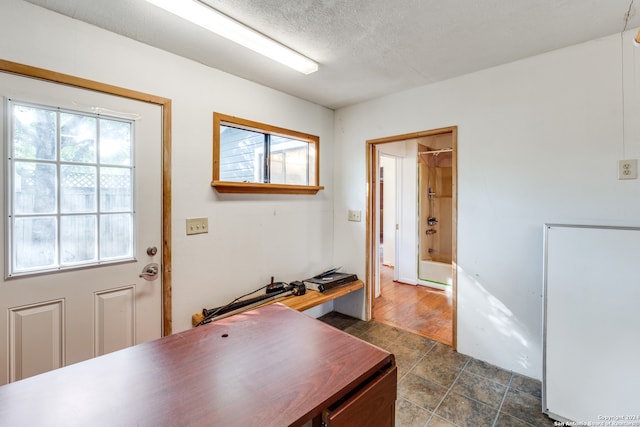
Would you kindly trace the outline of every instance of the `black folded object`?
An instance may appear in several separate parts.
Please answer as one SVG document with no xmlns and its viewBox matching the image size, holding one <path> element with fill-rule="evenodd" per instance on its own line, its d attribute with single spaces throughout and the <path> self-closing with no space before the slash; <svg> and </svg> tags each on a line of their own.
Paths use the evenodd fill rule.
<svg viewBox="0 0 640 427">
<path fill-rule="evenodd" d="M 358 280 L 357 275 L 349 273 L 334 273 L 330 275 L 325 275 L 321 277 L 317 276 L 304 280 L 304 283 L 308 289 L 317 290 L 315 291 L 322 292 L 337 287 L 344 284 L 352 282 Z"/>
</svg>

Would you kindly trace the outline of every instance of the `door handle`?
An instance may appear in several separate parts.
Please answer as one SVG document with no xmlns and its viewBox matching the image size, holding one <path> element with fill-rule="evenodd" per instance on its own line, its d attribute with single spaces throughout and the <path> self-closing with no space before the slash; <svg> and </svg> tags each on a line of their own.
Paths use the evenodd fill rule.
<svg viewBox="0 0 640 427">
<path fill-rule="evenodd" d="M 159 265 L 156 263 L 150 263 L 144 267 L 139 277 L 143 278 L 148 281 L 152 281 L 156 279 L 158 275 L 159 271 Z"/>
</svg>

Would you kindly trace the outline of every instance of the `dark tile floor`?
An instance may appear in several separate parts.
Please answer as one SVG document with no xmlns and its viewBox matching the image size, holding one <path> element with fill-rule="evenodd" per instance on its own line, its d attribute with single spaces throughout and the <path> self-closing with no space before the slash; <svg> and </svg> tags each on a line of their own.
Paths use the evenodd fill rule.
<svg viewBox="0 0 640 427">
<path fill-rule="evenodd" d="M 389 351 L 395 355 L 398 368 L 398 398 L 396 404 L 396 427 L 456 426 L 461 427 L 510 427 L 553 426 L 554 422 L 541 412 L 541 384 L 537 380 L 514 373 L 458 353 L 447 346 L 409 332 L 375 321 L 365 322 L 332 311 L 318 319 L 326 323 Z"/>
</svg>

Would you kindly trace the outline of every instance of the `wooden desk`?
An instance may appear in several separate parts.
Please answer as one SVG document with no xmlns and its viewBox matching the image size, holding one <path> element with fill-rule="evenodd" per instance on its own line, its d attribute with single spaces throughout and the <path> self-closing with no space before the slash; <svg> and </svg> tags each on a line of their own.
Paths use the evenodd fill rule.
<svg viewBox="0 0 640 427">
<path fill-rule="evenodd" d="M 0 387 L 0 421 L 3 425 L 62 426 L 261 426 L 300 426 L 313 419 L 313 426 L 319 426 L 321 417 L 328 419 L 331 426 L 393 426 L 396 391 L 396 367 L 393 355 L 281 304 L 272 304 L 196 328 L 79 363 Z"/>
</svg>

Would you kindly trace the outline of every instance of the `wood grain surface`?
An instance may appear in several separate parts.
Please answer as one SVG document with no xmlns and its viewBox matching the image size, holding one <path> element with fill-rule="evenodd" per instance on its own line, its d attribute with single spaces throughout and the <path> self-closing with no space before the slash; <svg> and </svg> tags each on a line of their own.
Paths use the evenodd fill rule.
<svg viewBox="0 0 640 427">
<path fill-rule="evenodd" d="M 272 304 L 206 325 L 0 387 L 0 425 L 93 426 L 279 426 L 300 425 L 320 415 L 323 409 L 333 404 L 385 367 L 395 368 L 393 355 L 281 304 Z"/>
</svg>

